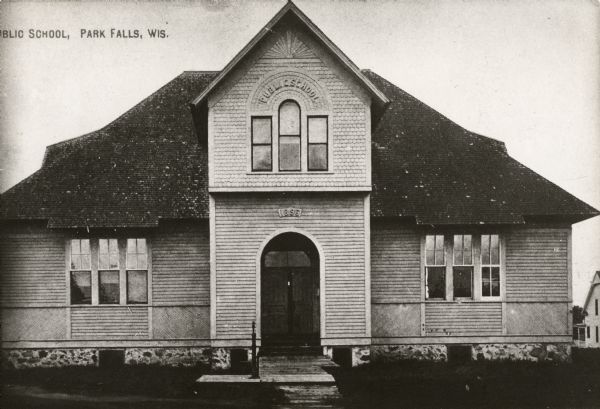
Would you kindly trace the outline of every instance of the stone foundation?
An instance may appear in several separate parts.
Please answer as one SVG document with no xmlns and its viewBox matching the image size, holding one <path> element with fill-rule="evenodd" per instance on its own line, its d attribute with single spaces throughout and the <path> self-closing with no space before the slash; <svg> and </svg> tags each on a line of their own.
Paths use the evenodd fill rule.
<svg viewBox="0 0 600 409">
<path fill-rule="evenodd" d="M 20 350 L 2 350 L 2 366 L 5 368 L 13 368 L 17 369 L 47 367 L 87 366 L 94 366 L 98 365 L 98 349 L 22 349 Z"/>
<path fill-rule="evenodd" d="M 155 365 L 160 366 L 183 367 L 205 366 L 217 371 L 229 369 L 231 364 L 230 350 L 226 348 L 194 347 L 187 347 L 183 348 L 115 348 L 124 350 L 124 365 Z M 50 367 L 87 366 L 99 366 L 99 349 L 74 349 L 24 349 L 2 350 L 2 367 L 7 368 L 22 369 L 27 368 Z"/>
<path fill-rule="evenodd" d="M 352 347 L 352 366 L 354 367 L 366 364 L 370 362 L 370 346 L 360 346 L 358 347 Z"/>
<path fill-rule="evenodd" d="M 224 348 L 213 348 L 211 352 L 211 369 L 217 371 L 230 369 L 231 365 L 231 353 L 230 349 Z"/>
<path fill-rule="evenodd" d="M 129 348 L 125 349 L 125 363 L 129 365 L 154 365 L 180 367 L 209 366 L 211 361 L 211 348 L 192 348 Z"/>
<path fill-rule="evenodd" d="M 472 360 L 501 360 L 524 361 L 532 361 L 536 362 L 540 361 L 571 362 L 571 344 L 478 344 L 472 346 Z"/>
<path fill-rule="evenodd" d="M 372 362 L 392 362 L 404 360 L 433 361 L 447 361 L 447 347 L 443 344 L 427 344 L 423 345 L 375 345 L 371 346 Z"/>
</svg>

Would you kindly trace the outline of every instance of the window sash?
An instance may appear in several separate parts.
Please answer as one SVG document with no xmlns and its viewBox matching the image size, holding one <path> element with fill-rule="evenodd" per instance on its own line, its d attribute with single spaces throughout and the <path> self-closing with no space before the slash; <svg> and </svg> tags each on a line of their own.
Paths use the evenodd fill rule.
<svg viewBox="0 0 600 409">
<path fill-rule="evenodd" d="M 301 136 L 280 135 L 279 140 L 279 171 L 301 171 L 301 159 L 302 155 L 301 150 Z"/>
<path fill-rule="evenodd" d="M 474 277 L 473 266 L 453 266 L 453 292 L 454 298 L 458 298 L 473 299 L 473 289 Z M 461 278 L 465 278 L 467 275 L 468 277 L 467 283 L 462 283 L 465 285 L 460 285 L 461 281 Z"/>
<path fill-rule="evenodd" d="M 446 275 L 445 266 L 428 266 L 425 271 L 426 277 L 426 289 L 426 299 L 446 299 Z"/>
<path fill-rule="evenodd" d="M 272 133 L 272 118 L 269 116 L 253 116 L 251 119 L 251 163 L 252 171 L 272 171 L 273 162 Z M 269 141 L 257 141 L 255 137 L 255 124 L 259 121 L 263 121 L 268 119 L 269 123 Z M 259 146 L 263 149 L 268 149 L 269 155 L 268 166 L 261 167 L 257 166 L 256 158 L 257 158 L 256 152 L 259 150 Z"/>
<path fill-rule="evenodd" d="M 308 116 L 307 119 L 308 146 L 307 153 L 308 171 L 328 171 L 328 154 L 329 156 L 328 149 L 329 140 L 328 135 L 328 116 Z M 311 158 L 311 147 L 324 147 L 325 154 L 324 159 L 325 164 L 321 167 L 314 166 L 313 162 Z M 324 141 L 321 139 L 313 138 L 313 134 L 311 134 L 311 124 L 318 120 L 324 120 Z M 312 140 L 317 139 L 316 142 Z M 317 128 L 314 125 L 313 128 Z"/>
<path fill-rule="evenodd" d="M 90 239 L 71 239 L 70 252 L 70 256 L 69 265 L 71 271 L 91 271 L 91 254 Z"/>
<path fill-rule="evenodd" d="M 120 272 L 117 270 L 106 270 L 98 272 L 98 300 L 99 304 L 120 304 Z"/>
<path fill-rule="evenodd" d="M 145 270 L 127 270 L 126 280 L 127 294 L 127 304 L 148 304 L 148 295 L 149 291 L 148 284 L 148 272 Z M 142 283 L 140 288 L 133 286 L 138 284 Z M 139 280 L 139 279 L 143 277 L 143 280 Z"/>
<path fill-rule="evenodd" d="M 69 275 L 70 281 L 70 305 L 92 305 L 92 282 L 91 271 L 70 271 Z"/>
<path fill-rule="evenodd" d="M 426 256 L 425 260 L 427 266 L 446 266 L 445 253 L 445 240 L 444 235 L 427 235 L 426 238 L 425 248 Z"/>
<path fill-rule="evenodd" d="M 126 265 L 126 270 L 147 270 L 148 263 L 147 254 L 147 246 L 145 238 L 127 238 Z"/>
</svg>

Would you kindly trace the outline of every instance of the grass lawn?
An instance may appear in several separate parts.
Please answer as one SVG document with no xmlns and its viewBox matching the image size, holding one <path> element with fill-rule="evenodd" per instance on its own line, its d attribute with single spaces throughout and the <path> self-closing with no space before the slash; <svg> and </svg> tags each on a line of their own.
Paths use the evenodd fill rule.
<svg viewBox="0 0 600 409">
<path fill-rule="evenodd" d="M 356 368 L 339 368 L 334 370 L 335 377 L 348 409 L 359 408 L 379 409 L 390 408 L 572 408 L 600 408 L 600 351 L 582 351 L 574 351 L 574 363 L 569 364 L 518 362 L 471 362 L 459 365 L 453 365 L 445 363 L 405 362 L 390 364 L 374 364 Z"/>
</svg>

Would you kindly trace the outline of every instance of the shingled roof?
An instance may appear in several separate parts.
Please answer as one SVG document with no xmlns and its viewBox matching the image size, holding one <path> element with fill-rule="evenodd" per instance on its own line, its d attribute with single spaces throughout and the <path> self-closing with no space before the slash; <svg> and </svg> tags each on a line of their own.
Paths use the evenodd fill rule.
<svg viewBox="0 0 600 409">
<path fill-rule="evenodd" d="M 207 147 L 198 143 L 188 103 L 205 89 L 218 72 L 184 72 L 113 122 L 98 131 L 48 147 L 41 169 L 3 194 L 0 199 L 0 217 L 5 220 L 48 220 L 48 227 L 155 227 L 161 219 L 208 219 Z M 411 217 L 421 224 L 507 224 L 522 223 L 526 217 L 543 216 L 576 222 L 600 213 L 508 156 L 504 143 L 467 131 L 371 71 L 363 70 L 365 74 L 391 101 L 381 116 L 372 136 L 373 186 L 371 209 L 372 217 Z"/>
</svg>

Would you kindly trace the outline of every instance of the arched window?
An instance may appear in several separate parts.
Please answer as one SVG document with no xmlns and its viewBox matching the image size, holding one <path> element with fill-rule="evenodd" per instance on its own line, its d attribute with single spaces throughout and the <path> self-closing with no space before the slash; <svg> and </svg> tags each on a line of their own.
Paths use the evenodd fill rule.
<svg viewBox="0 0 600 409">
<path fill-rule="evenodd" d="M 301 171 L 301 140 L 300 107 L 294 100 L 286 100 L 279 106 L 279 171 Z"/>
</svg>

